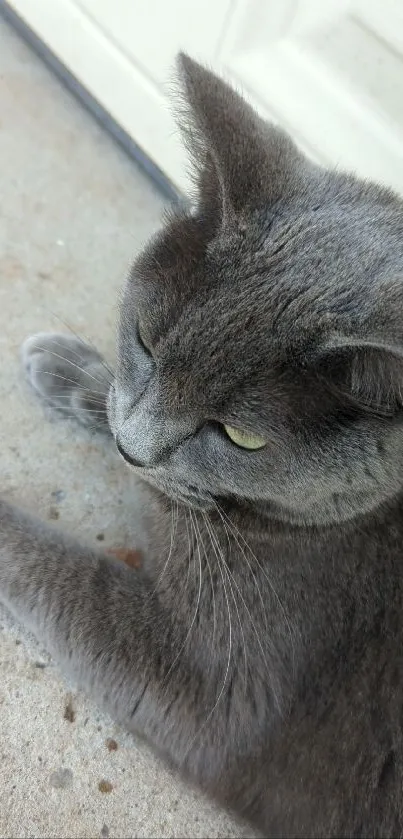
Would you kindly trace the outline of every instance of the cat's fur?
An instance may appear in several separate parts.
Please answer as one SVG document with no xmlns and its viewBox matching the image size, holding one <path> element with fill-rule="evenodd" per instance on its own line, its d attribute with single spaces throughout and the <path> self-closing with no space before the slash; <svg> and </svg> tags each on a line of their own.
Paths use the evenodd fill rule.
<svg viewBox="0 0 403 839">
<path fill-rule="evenodd" d="M 175 214 L 133 267 L 122 300 L 116 377 L 108 399 L 109 423 L 120 448 L 150 485 L 143 485 L 151 530 L 144 571 L 135 572 L 100 554 L 85 549 L 0 502 L 0 598 L 45 641 L 56 657 L 130 730 L 138 731 L 186 777 L 271 837 L 403 836 L 403 203 L 387 190 L 313 165 L 302 156 L 287 136 L 262 121 L 231 88 L 184 56 L 181 67 L 188 113 L 182 114 L 187 140 L 196 164 L 198 193 L 195 211 Z M 84 419 L 85 409 L 106 397 L 110 382 L 99 355 L 73 338 L 44 335 L 26 342 L 24 356 L 30 379 L 42 395 Z M 265 436 L 268 445 L 255 453 L 237 448 L 223 433 L 222 422 Z"/>
</svg>

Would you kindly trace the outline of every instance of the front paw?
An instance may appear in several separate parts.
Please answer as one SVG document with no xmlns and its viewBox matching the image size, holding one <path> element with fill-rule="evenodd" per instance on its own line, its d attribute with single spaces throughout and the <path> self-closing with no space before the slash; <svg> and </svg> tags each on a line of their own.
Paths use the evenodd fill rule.
<svg viewBox="0 0 403 839">
<path fill-rule="evenodd" d="M 86 425 L 107 426 L 106 404 L 107 397 L 113 376 L 96 350 L 73 336 L 54 333 L 39 333 L 26 339 L 21 348 L 22 361 L 29 381 L 38 395 L 49 404 Z"/>
</svg>

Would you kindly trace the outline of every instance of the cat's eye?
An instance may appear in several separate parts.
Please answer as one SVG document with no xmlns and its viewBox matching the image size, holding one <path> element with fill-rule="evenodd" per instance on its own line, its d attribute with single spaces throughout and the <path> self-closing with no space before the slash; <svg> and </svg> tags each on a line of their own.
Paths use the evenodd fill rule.
<svg viewBox="0 0 403 839">
<path fill-rule="evenodd" d="M 266 441 L 263 437 L 246 432 L 228 425 L 223 425 L 225 432 L 231 441 L 239 447 L 249 450 L 257 450 L 266 446 Z"/>
</svg>

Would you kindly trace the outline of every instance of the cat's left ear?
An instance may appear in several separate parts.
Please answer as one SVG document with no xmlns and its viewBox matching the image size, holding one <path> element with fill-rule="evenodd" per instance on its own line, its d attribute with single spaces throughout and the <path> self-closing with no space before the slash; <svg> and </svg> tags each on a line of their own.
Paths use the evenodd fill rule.
<svg viewBox="0 0 403 839">
<path fill-rule="evenodd" d="M 177 59 L 185 97 L 185 107 L 179 115 L 179 120 L 192 157 L 198 171 L 199 188 L 203 202 L 220 211 L 224 222 L 228 222 L 249 209 L 272 205 L 295 189 L 302 179 L 305 160 L 289 136 L 281 130 L 265 122 L 235 90 L 211 72 L 194 61 L 182 52 Z"/>
</svg>

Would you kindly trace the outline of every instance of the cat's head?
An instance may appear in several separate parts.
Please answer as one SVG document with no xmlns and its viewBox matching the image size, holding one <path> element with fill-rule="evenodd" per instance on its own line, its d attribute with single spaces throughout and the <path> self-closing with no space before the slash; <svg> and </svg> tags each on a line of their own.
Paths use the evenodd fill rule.
<svg viewBox="0 0 403 839">
<path fill-rule="evenodd" d="M 197 506 L 213 506 L 224 499 L 255 506 L 270 515 L 297 522 L 314 523 L 342 520 L 369 509 L 398 492 L 403 484 L 403 204 L 388 190 L 319 168 L 304 157 L 285 133 L 263 121 L 237 93 L 208 71 L 182 55 L 180 63 L 186 107 L 182 115 L 185 136 L 195 166 L 197 195 L 194 210 L 175 212 L 133 266 L 121 302 L 117 374 L 110 398 L 110 421 L 120 451 L 139 468 L 140 473 L 172 497 Z"/>
</svg>

